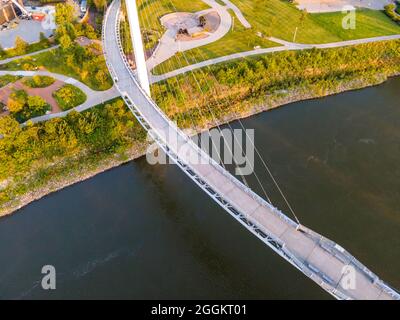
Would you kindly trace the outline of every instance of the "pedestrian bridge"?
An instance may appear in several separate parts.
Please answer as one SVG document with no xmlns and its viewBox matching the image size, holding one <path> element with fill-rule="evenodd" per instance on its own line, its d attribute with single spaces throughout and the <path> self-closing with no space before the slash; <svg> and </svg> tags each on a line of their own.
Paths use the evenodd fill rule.
<svg viewBox="0 0 400 320">
<path fill-rule="evenodd" d="M 206 193 L 235 219 L 278 254 L 332 295 L 338 299 L 395 299 L 400 300 L 400 294 L 386 284 L 348 252 L 337 244 L 313 231 L 295 222 L 251 190 L 213 160 L 203 151 L 166 116 L 140 86 L 135 77 L 122 51 L 119 32 L 119 24 L 120 0 L 114 0 L 107 10 L 104 20 L 102 39 L 107 65 L 116 86 L 129 108 L 141 124 L 176 164 L 184 172 Z M 202 161 L 192 161 L 198 158 Z M 170 136 L 173 131 L 174 137 Z"/>
</svg>

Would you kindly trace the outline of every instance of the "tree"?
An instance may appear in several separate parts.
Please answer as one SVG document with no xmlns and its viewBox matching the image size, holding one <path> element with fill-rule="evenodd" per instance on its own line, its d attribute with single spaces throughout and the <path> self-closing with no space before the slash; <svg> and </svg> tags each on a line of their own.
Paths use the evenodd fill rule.
<svg viewBox="0 0 400 320">
<path fill-rule="evenodd" d="M 94 3 L 96 7 L 97 11 L 99 11 L 103 10 L 106 4 L 106 0 L 93 0 Z"/>
<path fill-rule="evenodd" d="M 74 58 L 74 62 L 77 64 L 75 65 L 81 66 L 86 58 L 86 52 L 84 47 L 77 45 L 79 46 L 74 46 L 73 50 Z"/>
<path fill-rule="evenodd" d="M 10 112 L 13 113 L 17 113 L 22 111 L 26 103 L 27 99 L 27 93 L 23 90 L 17 90 L 10 94 L 7 102 L 7 106 Z"/>
<path fill-rule="evenodd" d="M 61 49 L 65 51 L 71 48 L 72 44 L 73 44 L 71 38 L 66 34 L 59 38 L 59 41 Z"/>
<path fill-rule="evenodd" d="M 29 96 L 27 99 L 27 104 L 29 108 L 32 113 L 42 112 L 46 110 L 48 105 L 47 104 L 47 103 L 42 97 L 38 96 Z"/>
<path fill-rule="evenodd" d="M 39 36 L 40 42 L 47 42 L 48 40 L 44 33 L 42 32 L 41 31 Z"/>
<path fill-rule="evenodd" d="M 96 80 L 100 85 L 100 86 L 104 86 L 107 82 L 107 74 L 104 70 L 101 70 L 97 71 L 97 72 L 95 76 Z"/>
<path fill-rule="evenodd" d="M 9 116 L 3 116 L 5 117 L 0 117 L 0 134 L 5 137 L 18 134 L 21 130 L 19 123 L 11 117 Z"/>
<path fill-rule="evenodd" d="M 55 20 L 56 24 L 60 26 L 65 24 L 66 23 L 72 23 L 75 19 L 75 11 L 74 7 L 70 4 L 66 3 L 60 3 L 56 5 Z"/>
<path fill-rule="evenodd" d="M 304 10 L 301 10 L 301 14 L 299 19 L 300 23 L 300 26 L 304 26 L 303 25 L 308 16 L 308 12 L 305 8 Z"/>
<path fill-rule="evenodd" d="M 71 103 L 71 102 L 74 98 L 74 93 L 69 86 L 65 86 L 63 87 L 57 91 L 57 93 L 58 97 L 62 100 L 67 104 Z"/>
<path fill-rule="evenodd" d="M 22 55 L 26 53 L 28 47 L 28 43 L 21 38 L 22 37 L 17 36 L 15 40 L 15 47 L 14 49 L 16 54 L 18 55 Z"/>
<path fill-rule="evenodd" d="M 75 40 L 77 36 L 77 33 L 75 28 L 73 24 L 71 23 L 67 23 L 64 25 L 67 33 L 73 41 L 74 40 Z"/>
<path fill-rule="evenodd" d="M 1 57 L 5 56 L 5 52 L 6 53 L 2 46 L 0 44 L 0 57 Z"/>
</svg>

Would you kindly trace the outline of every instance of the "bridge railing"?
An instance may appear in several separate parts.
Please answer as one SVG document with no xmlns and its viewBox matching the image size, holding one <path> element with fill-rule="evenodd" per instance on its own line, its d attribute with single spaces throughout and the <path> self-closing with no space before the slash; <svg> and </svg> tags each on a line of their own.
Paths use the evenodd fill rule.
<svg viewBox="0 0 400 320">
<path fill-rule="evenodd" d="M 106 22 L 107 22 L 110 10 L 105 10 L 105 14 L 103 19 L 102 30 L 102 34 L 101 34 L 103 46 L 102 44 L 102 52 L 105 58 L 105 61 L 108 69 L 114 82 L 119 80 L 116 73 L 113 67 L 109 62 L 109 59 L 107 59 L 107 53 L 104 47 L 104 45 L 106 42 Z M 111 6 L 115 3 L 114 1 L 109 5 Z"/>
<path fill-rule="evenodd" d="M 122 48 L 122 44 L 120 38 L 120 20 L 118 16 L 115 26 L 115 33 L 117 37 L 117 42 L 119 47 L 119 51 L 122 59 L 129 73 L 141 92 L 152 106 L 158 113 L 179 135 L 183 140 L 189 144 L 205 159 L 215 168 L 233 183 L 248 194 L 252 198 L 258 202 L 262 205 L 266 206 L 281 219 L 288 223 L 294 227 L 298 227 L 298 224 L 284 214 L 278 209 L 273 206 L 264 199 L 255 193 L 241 182 L 225 169 L 213 159 L 203 150 L 188 137 L 181 129 L 177 127 L 175 123 L 171 121 L 152 99 L 147 94 L 140 86 L 137 81 L 135 75 L 132 70 L 127 60 Z"/>
<path fill-rule="evenodd" d="M 276 208 L 271 205 L 234 177 L 227 171 L 223 168 L 197 145 L 172 122 L 139 85 L 123 51 L 120 35 L 120 16 L 118 15 L 115 26 L 115 32 L 120 54 L 126 68 L 132 79 L 141 92 L 152 106 L 167 123 L 179 134 L 182 139 L 190 145 L 215 168 L 231 181 L 244 191 L 252 198 L 262 205 L 265 205 L 280 218 L 291 225 L 295 228 L 299 225 L 289 218 Z M 298 258 L 284 247 L 284 243 L 279 239 L 269 235 L 269 239 L 268 242 L 274 242 L 280 244 L 280 248 L 279 249 L 272 245 L 271 248 L 298 269 L 316 282 L 326 290 L 336 297 L 342 299 L 349 299 L 349 297 L 342 292 L 337 290 L 327 282 L 323 280 L 324 274 L 314 274 L 308 266 L 302 260 Z M 168 143 L 161 138 L 153 136 L 156 141 L 160 139 L 162 140 L 162 144 L 166 145 Z M 244 224 L 244 225 L 254 233 L 248 225 Z M 190 167 L 190 163 L 186 165 Z"/>
<path fill-rule="evenodd" d="M 266 206 L 281 219 L 295 228 L 300 226 L 250 189 L 233 176 L 196 144 L 168 118 L 162 110 L 158 106 L 139 85 L 123 51 L 120 35 L 120 16 L 118 12 L 118 16 L 115 22 L 114 29 L 119 53 L 127 71 L 141 93 L 162 118 L 177 132 L 177 134 L 205 159 L 217 170 L 221 173 L 230 181 L 236 185 L 252 198 L 262 205 Z M 318 238 L 320 246 L 326 250 L 321 244 L 326 243 L 329 248 L 347 259 L 371 278 L 371 281 L 377 285 L 384 291 L 396 298 L 400 298 L 398 293 L 388 286 L 373 273 L 363 265 L 349 253 L 347 251 L 336 248 L 337 244 L 330 240 L 325 238 L 309 229 L 309 236 Z M 342 299 L 350 299 L 347 295 L 333 287 L 326 281 L 322 280 L 323 275 L 317 275 L 301 260 L 294 255 L 283 246 L 279 250 L 272 248 L 297 268 L 316 282 L 326 290 L 335 296 Z M 113 67 L 109 62 L 107 58 L 107 54 L 103 48 L 104 53 L 107 65 L 114 80 L 118 81 L 118 77 Z M 107 10 L 104 19 L 102 34 L 103 43 L 107 42 L 105 29 L 110 10 Z M 168 144 L 159 134 L 159 138 L 162 139 L 164 145 Z M 271 237 L 272 241 L 282 242 L 278 239 Z M 111 7 L 119 0 L 111 2 Z"/>
</svg>

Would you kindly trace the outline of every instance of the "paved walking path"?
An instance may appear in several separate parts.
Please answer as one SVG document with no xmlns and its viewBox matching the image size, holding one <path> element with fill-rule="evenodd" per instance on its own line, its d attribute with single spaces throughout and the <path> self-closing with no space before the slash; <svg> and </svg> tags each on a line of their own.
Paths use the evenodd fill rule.
<svg viewBox="0 0 400 320">
<path fill-rule="evenodd" d="M 87 96 L 87 100 L 82 104 L 72 109 L 62 112 L 45 115 L 38 117 L 30 119 L 34 123 L 48 120 L 54 118 L 63 117 L 73 110 L 80 112 L 84 111 L 104 102 L 114 98 L 120 96 L 119 92 L 113 87 L 105 91 L 96 91 L 90 88 L 81 82 L 75 79 L 59 74 L 46 71 L 0 71 L 0 76 L 8 74 L 19 76 L 35 76 L 33 75 L 49 76 L 54 78 L 65 83 L 71 84 L 81 89 Z"/>
<path fill-rule="evenodd" d="M 156 66 L 174 56 L 176 53 L 185 51 L 212 43 L 220 39 L 228 33 L 232 25 L 232 18 L 226 7 L 221 5 L 213 0 L 201 0 L 212 8 L 197 12 L 203 15 L 213 11 L 218 13 L 221 20 L 220 24 L 215 32 L 211 33 L 206 38 L 188 41 L 175 41 L 176 31 L 169 28 L 162 37 L 158 46 L 151 57 L 146 62 L 147 68 L 149 72 Z"/>
<path fill-rule="evenodd" d="M 51 47 L 37 51 L 27 54 L 19 56 L 9 58 L 1 60 L 0 61 L 0 65 L 5 64 L 6 64 L 15 60 L 21 59 L 24 58 L 38 54 L 49 51 L 55 49 L 59 47 L 59 45 L 56 45 Z"/>
<path fill-rule="evenodd" d="M 240 58 L 269 53 L 290 50 L 301 50 L 315 48 L 321 49 L 330 48 L 342 47 L 375 42 L 400 39 L 400 35 L 394 35 L 390 36 L 385 36 L 353 40 L 322 44 L 302 44 L 290 42 L 272 37 L 268 40 L 282 44 L 282 46 L 278 47 L 258 49 L 253 50 L 229 55 L 207 60 L 194 64 L 160 75 L 150 75 L 150 82 L 155 83 L 193 70 L 212 65 Z"/>
<path fill-rule="evenodd" d="M 13 92 L 15 90 L 24 90 L 28 95 L 33 96 L 39 96 L 45 100 L 51 107 L 51 113 L 57 113 L 62 111 L 57 102 L 53 96 L 52 93 L 61 88 L 65 84 L 59 80 L 55 80 L 52 84 L 46 87 L 42 88 L 32 88 L 24 84 L 24 79 L 20 79 L 13 83 L 10 83 L 0 89 L 0 102 L 6 105 L 9 97 Z"/>
<path fill-rule="evenodd" d="M 239 20 L 245 28 L 251 28 L 250 24 L 246 19 L 238 7 L 229 0 L 221 0 L 226 6 L 222 6 L 214 0 L 201 0 L 213 8 L 207 10 L 213 10 L 217 11 L 221 18 L 221 25 L 213 35 L 204 39 L 184 42 L 179 41 L 175 41 L 175 36 L 174 31 L 168 30 L 162 38 L 159 46 L 150 58 L 146 62 L 151 83 L 155 83 L 196 69 L 240 58 L 281 51 L 292 50 L 301 50 L 315 48 L 322 49 L 349 46 L 374 42 L 381 41 L 400 39 L 400 35 L 383 36 L 379 37 L 352 40 L 321 44 L 306 44 L 291 42 L 273 37 L 268 38 L 270 41 L 281 44 L 283 46 L 270 48 L 262 48 L 228 55 L 200 62 L 184 67 L 172 71 L 161 75 L 152 75 L 150 71 L 158 65 L 172 57 L 178 52 L 182 52 L 214 42 L 223 37 L 228 32 L 232 25 L 232 18 L 226 8 L 232 9 Z"/>
<path fill-rule="evenodd" d="M 153 84 L 188 72 L 197 69 L 216 64 L 228 61 L 246 57 L 250 56 L 282 51 L 290 50 L 289 48 L 284 46 L 268 48 L 261 49 L 257 49 L 249 51 L 238 53 L 207 60 L 197 63 L 181 68 L 172 71 L 161 75 L 150 75 L 150 82 Z"/>
<path fill-rule="evenodd" d="M 215 161 L 176 126 L 144 91 L 136 80 L 127 61 L 124 56 L 117 29 L 117 17 L 121 4 L 119 0 L 114 0 L 110 5 L 106 13 L 103 34 L 103 46 L 108 67 L 117 87 L 132 112 L 145 129 L 151 132 L 152 136 L 159 146 L 184 173 L 237 221 L 250 232 L 259 238 L 265 244 L 332 295 L 339 299 L 400 299 L 400 295 L 381 280 L 365 266 L 338 244 L 295 222 L 256 194 L 222 167 L 219 162 Z M 346 286 L 349 272 L 356 283 L 355 288 Z"/>
<path fill-rule="evenodd" d="M 15 28 L 11 28 L 7 30 L 2 30 L 0 33 L 0 45 L 5 49 L 13 48 L 15 45 L 15 40 L 17 36 L 21 37 L 25 41 L 30 44 L 35 43 L 40 41 L 40 33 L 43 32 L 46 38 L 50 37 L 53 33 L 55 26 L 49 26 L 44 27 L 44 23 L 38 21 L 32 20 L 19 20 L 18 24 Z M 2 1 L 3 3 L 8 1 Z M 45 20 L 49 21 L 48 19 Z"/>
<path fill-rule="evenodd" d="M 251 28 L 251 24 L 248 21 L 244 16 L 239 8 L 229 0 L 220 0 L 225 3 L 227 7 L 233 10 L 236 16 L 243 26 L 248 29 L 249 28 Z"/>
</svg>

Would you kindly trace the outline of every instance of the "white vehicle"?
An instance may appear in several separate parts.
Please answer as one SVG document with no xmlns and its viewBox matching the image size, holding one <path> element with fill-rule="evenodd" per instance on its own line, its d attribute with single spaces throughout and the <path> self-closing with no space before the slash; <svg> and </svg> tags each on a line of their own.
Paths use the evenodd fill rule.
<svg viewBox="0 0 400 320">
<path fill-rule="evenodd" d="M 81 12 L 84 13 L 87 11 L 87 2 L 86 0 L 82 0 L 80 8 Z"/>
</svg>

